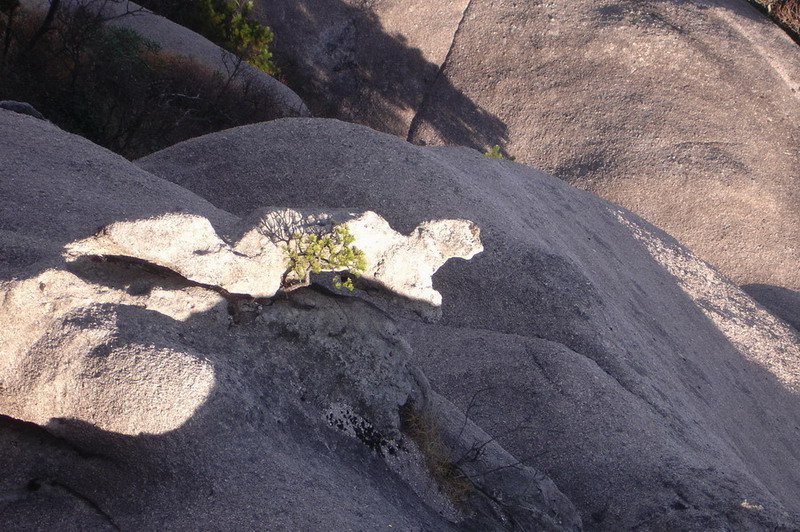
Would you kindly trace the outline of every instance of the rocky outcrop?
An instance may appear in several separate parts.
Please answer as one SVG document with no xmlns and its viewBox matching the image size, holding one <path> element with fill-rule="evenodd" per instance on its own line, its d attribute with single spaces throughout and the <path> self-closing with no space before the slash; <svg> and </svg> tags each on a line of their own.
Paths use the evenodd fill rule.
<svg viewBox="0 0 800 532">
<path fill-rule="evenodd" d="M 195 215 L 172 213 L 156 218 L 110 224 L 89 238 L 68 244 L 65 248 L 66 256 L 72 260 L 90 256 L 136 259 L 174 271 L 188 280 L 229 293 L 254 298 L 270 298 L 287 285 L 286 278 L 291 269 L 287 245 L 307 234 L 323 235 L 332 233 L 334 227 L 345 227 L 354 239 L 354 246 L 363 252 L 366 263 L 362 274 L 365 280 L 370 281 L 397 295 L 434 307 L 441 306 L 441 295 L 433 289 L 431 277 L 448 259 L 455 257 L 469 259 L 482 250 L 477 225 L 465 220 L 436 220 L 419 224 L 407 238 L 393 230 L 383 218 L 371 211 L 360 213 L 345 210 L 334 212 L 313 212 L 274 208 L 260 209 L 247 217 L 243 232 L 229 246 L 215 231 L 208 219 Z M 322 271 L 337 271 L 323 265 Z"/>
<path fill-rule="evenodd" d="M 188 141 L 138 161 L 140 166 L 191 190 L 241 217 L 257 206 L 259 198 L 299 207 L 373 209 L 401 233 L 408 233 L 422 221 L 437 218 L 466 218 L 479 225 L 484 252 L 469 261 L 449 261 L 433 277 L 433 287 L 443 295 L 442 320 L 431 324 L 409 315 L 398 323 L 413 349 L 411 357 L 429 379 L 433 390 L 450 400 L 524 465 L 546 472 L 581 512 L 585 528 L 602 530 L 730 528 L 734 529 L 797 528 L 800 518 L 797 467 L 796 442 L 800 425 L 797 381 L 800 345 L 796 332 L 760 307 L 727 278 L 663 232 L 629 212 L 524 165 L 491 159 L 469 149 L 419 148 L 394 137 L 333 120 L 298 119 L 243 127 Z"/>
<path fill-rule="evenodd" d="M 409 238 L 396 233 L 374 212 L 270 209 L 242 218 L 223 211 L 185 189 L 154 176 L 115 155 L 34 117 L 0 111 L 0 129 L 12 132 L 0 152 L 0 254 L 0 526 L 5 530 L 166 529 L 369 530 L 390 527 L 403 530 L 510 530 L 517 523 L 549 530 L 580 530 L 581 520 L 573 505 L 544 474 L 514 458 L 450 404 L 435 396 L 424 373 L 411 363 L 411 349 L 396 320 L 369 301 L 347 296 L 316 283 L 271 298 L 255 297 L 280 269 L 266 261 L 272 242 L 263 230 L 264 220 L 331 219 L 347 224 L 375 265 L 367 289 L 354 292 L 368 298 L 378 285 L 436 302 L 429 275 L 452 255 L 471 256 L 481 249 L 476 227 L 463 219 L 421 223 Z M 429 467 L 434 459 L 456 472 L 468 488 L 457 501 L 448 497 Z M 438 456 L 429 455 L 424 438 L 408 436 L 407 419 L 412 415 L 434 420 L 429 430 L 442 435 Z M 398 263 L 414 264 L 416 275 L 393 276 Z"/>
<path fill-rule="evenodd" d="M 521 162 L 543 170 L 630 209 L 675 236 L 739 284 L 757 284 L 800 291 L 800 196 L 795 182 L 800 161 L 800 49 L 781 29 L 743 0 L 716 0 L 703 2 L 581 1 L 551 3 L 510 1 L 466 2 L 325 0 L 279 1 L 257 1 L 256 9 L 281 37 L 276 48 L 288 64 L 287 75 L 318 115 L 355 121 L 421 144 L 463 145 L 481 150 L 500 143 Z M 752 291 L 770 307 L 775 290 Z"/>
<path fill-rule="evenodd" d="M 170 213 L 157 218 L 114 223 L 103 228 L 96 235 L 67 245 L 65 249 L 68 256 L 74 260 L 85 256 L 118 257 L 141 260 L 147 263 L 168 268 L 190 281 L 234 294 L 247 295 L 254 298 L 274 296 L 281 287 L 282 277 L 287 268 L 287 261 L 282 250 L 275 244 L 250 248 L 240 243 L 228 245 L 217 234 L 209 221 L 202 216 Z"/>
</svg>

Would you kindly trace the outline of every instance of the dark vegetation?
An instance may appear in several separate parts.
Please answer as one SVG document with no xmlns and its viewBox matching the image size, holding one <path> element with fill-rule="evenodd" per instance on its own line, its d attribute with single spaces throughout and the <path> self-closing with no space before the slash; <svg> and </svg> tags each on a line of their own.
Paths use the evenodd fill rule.
<svg viewBox="0 0 800 532">
<path fill-rule="evenodd" d="M 405 404 L 400 411 L 402 432 L 417 445 L 424 459 L 429 472 L 441 491 L 457 508 L 462 509 L 468 506 L 468 500 L 475 490 L 474 486 L 468 477 L 459 467 L 459 462 L 453 460 L 451 451 L 444 442 L 439 427 L 428 412 L 416 410 L 412 404 Z"/>
<path fill-rule="evenodd" d="M 245 80 L 236 64 L 227 74 L 215 72 L 187 58 L 169 53 L 130 30 L 110 25 L 99 13 L 98 4 L 89 0 L 70 2 L 68 10 L 56 0 L 47 13 L 24 11 L 16 0 L 0 0 L 0 99 L 25 101 L 31 104 L 55 124 L 129 158 L 139 157 L 186 139 L 237 125 L 278 118 L 279 113 L 270 98 Z"/>
<path fill-rule="evenodd" d="M 274 37 L 273 30 L 250 17 L 253 6 L 251 1 L 223 0 L 139 0 L 139 4 L 155 12 L 204 36 L 213 42 L 268 73 L 277 74 L 278 70 L 273 63 L 269 45 Z"/>
<path fill-rule="evenodd" d="M 780 25 L 800 44 L 800 0 L 751 0 L 761 7 Z"/>
</svg>

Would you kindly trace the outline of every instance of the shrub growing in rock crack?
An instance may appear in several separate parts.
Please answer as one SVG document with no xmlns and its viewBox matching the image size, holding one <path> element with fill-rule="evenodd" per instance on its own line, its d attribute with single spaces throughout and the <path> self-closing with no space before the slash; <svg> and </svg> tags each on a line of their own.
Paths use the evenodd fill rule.
<svg viewBox="0 0 800 532">
<path fill-rule="evenodd" d="M 509 161 L 515 161 L 515 157 L 511 155 L 504 153 L 504 152 L 500 145 L 494 145 L 488 150 L 483 154 L 491 158 L 511 160 Z"/>
<path fill-rule="evenodd" d="M 295 232 L 284 247 L 289 256 L 289 267 L 283 283 L 285 288 L 291 288 L 310 284 L 310 273 L 319 273 L 324 270 L 329 271 L 346 271 L 353 276 L 357 277 L 366 270 L 366 261 L 364 252 L 353 245 L 355 238 L 345 225 L 335 225 L 330 232 L 322 234 Z M 336 274 L 333 279 L 334 286 L 354 291 L 353 277 Z"/>
</svg>

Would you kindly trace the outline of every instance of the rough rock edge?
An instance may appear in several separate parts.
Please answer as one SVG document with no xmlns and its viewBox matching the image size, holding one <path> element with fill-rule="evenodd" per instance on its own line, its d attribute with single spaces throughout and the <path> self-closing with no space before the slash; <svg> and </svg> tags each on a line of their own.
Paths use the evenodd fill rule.
<svg viewBox="0 0 800 532">
<path fill-rule="evenodd" d="M 167 268 L 196 283 L 209 287 L 215 287 L 224 293 L 250 296 L 254 298 L 271 298 L 281 290 L 289 265 L 284 243 L 297 232 L 308 233 L 322 226 L 344 225 L 356 239 L 354 245 L 365 253 L 368 267 L 362 275 L 366 280 L 402 297 L 432 307 L 441 306 L 441 294 L 433 289 L 431 276 L 449 259 L 455 257 L 468 259 L 483 250 L 478 227 L 468 220 L 438 220 L 422 223 L 407 237 L 392 229 L 384 219 L 372 211 L 356 212 L 345 210 L 323 211 L 265 208 L 257 211 L 243 222 L 243 230 L 232 246 L 219 236 L 206 218 L 198 215 L 174 213 L 151 219 L 119 222 L 108 225 L 91 237 L 68 244 L 65 248 L 65 257 L 71 262 L 85 256 L 116 256 L 129 257 Z"/>
<path fill-rule="evenodd" d="M 28 115 L 41 120 L 47 120 L 37 109 L 27 102 L 22 102 L 11 100 L 4 100 L 0 102 L 0 109 L 2 109 L 22 114 Z"/>
</svg>

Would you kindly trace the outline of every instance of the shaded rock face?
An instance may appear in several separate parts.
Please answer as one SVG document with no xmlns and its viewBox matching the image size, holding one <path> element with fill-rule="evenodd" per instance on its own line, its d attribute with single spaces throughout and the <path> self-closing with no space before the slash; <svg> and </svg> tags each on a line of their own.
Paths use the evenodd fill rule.
<svg viewBox="0 0 800 532">
<path fill-rule="evenodd" d="M 275 29 L 276 37 L 272 47 L 289 85 L 296 88 L 315 116 L 333 117 L 364 124 L 405 138 L 415 117 L 426 104 L 430 87 L 437 82 L 445 98 L 466 112 L 458 116 L 451 114 L 439 122 L 439 133 L 456 141 L 460 135 L 472 132 L 470 146 L 507 134 L 505 124 L 490 112 L 477 105 L 457 87 L 442 76 L 441 69 L 451 50 L 451 45 L 470 0 L 443 0 L 435 2 L 388 0 L 302 0 L 296 2 L 254 1 L 254 15 Z M 453 132 L 447 126 L 458 124 Z"/>
<path fill-rule="evenodd" d="M 399 327 L 412 346 L 412 358 L 429 378 L 433 390 L 454 403 L 516 458 L 547 473 L 578 508 L 587 529 L 792 529 L 800 526 L 800 483 L 796 442 L 800 432 L 799 407 L 800 343 L 795 331 L 760 307 L 733 283 L 666 234 L 630 212 L 525 166 L 486 157 L 469 149 L 419 148 L 393 137 L 337 121 L 299 119 L 237 128 L 183 143 L 138 161 L 139 166 L 189 189 L 236 215 L 249 213 L 261 198 L 305 208 L 373 208 L 401 233 L 407 233 L 424 220 L 439 217 L 471 219 L 480 227 L 484 252 L 469 261 L 449 261 L 434 277 L 434 288 L 443 295 L 442 320 L 434 324 L 407 316 Z"/>
<path fill-rule="evenodd" d="M 742 287 L 749 295 L 760 302 L 765 305 L 768 310 L 791 325 L 798 331 L 800 331 L 800 292 L 779 287 L 761 284 L 750 284 Z"/>
<path fill-rule="evenodd" d="M 394 0 L 306 0 L 257 2 L 258 10 L 280 38 L 276 50 L 288 61 L 292 80 L 317 114 L 352 120 L 421 144 L 463 145 L 482 150 L 499 143 L 520 160 L 630 209 L 677 237 L 739 284 L 765 284 L 797 291 L 800 287 L 800 230 L 800 191 L 795 182 L 800 159 L 800 48 L 779 28 L 743 0 L 712 0 L 696 2 L 629 1 L 521 2 L 437 2 L 442 12 L 431 15 L 433 1 L 405 1 L 401 11 Z"/>
<path fill-rule="evenodd" d="M 516 523 L 541 530 L 580 530 L 581 520 L 573 505 L 543 473 L 513 457 L 453 405 L 432 392 L 426 376 L 410 362 L 411 348 L 396 321 L 369 301 L 344 296 L 316 284 L 271 299 L 248 293 L 255 283 L 252 269 L 236 267 L 234 256 L 259 263 L 251 221 L 223 211 L 185 189 L 150 174 L 119 157 L 38 119 L 10 112 L 0 112 L 0 128 L 11 133 L 0 149 L 0 454 L 0 527 L 4 530 L 168 529 L 285 530 L 509 530 Z M 471 256 L 481 248 L 474 225 L 462 220 L 421 223 L 411 238 L 396 234 L 376 213 L 349 214 L 354 233 L 385 230 L 395 254 L 384 251 L 382 258 L 414 257 L 420 265 L 417 287 L 433 298 L 429 270 L 453 255 Z M 471 487 L 456 507 L 430 472 L 424 445 L 405 436 L 401 412 L 424 412 L 445 444 L 438 460 L 450 465 L 464 460 L 463 475 Z M 243 291 L 232 295 L 224 289 L 232 271 L 236 272 Z M 337 220 L 352 210 L 327 213 Z M 381 279 L 382 286 L 392 286 L 393 275 Z M 364 246 L 374 251 L 380 239 Z"/>
<path fill-rule="evenodd" d="M 44 120 L 44 116 L 31 105 L 27 103 L 9 100 L 0 101 L 0 108 L 27 115 Z"/>
</svg>

